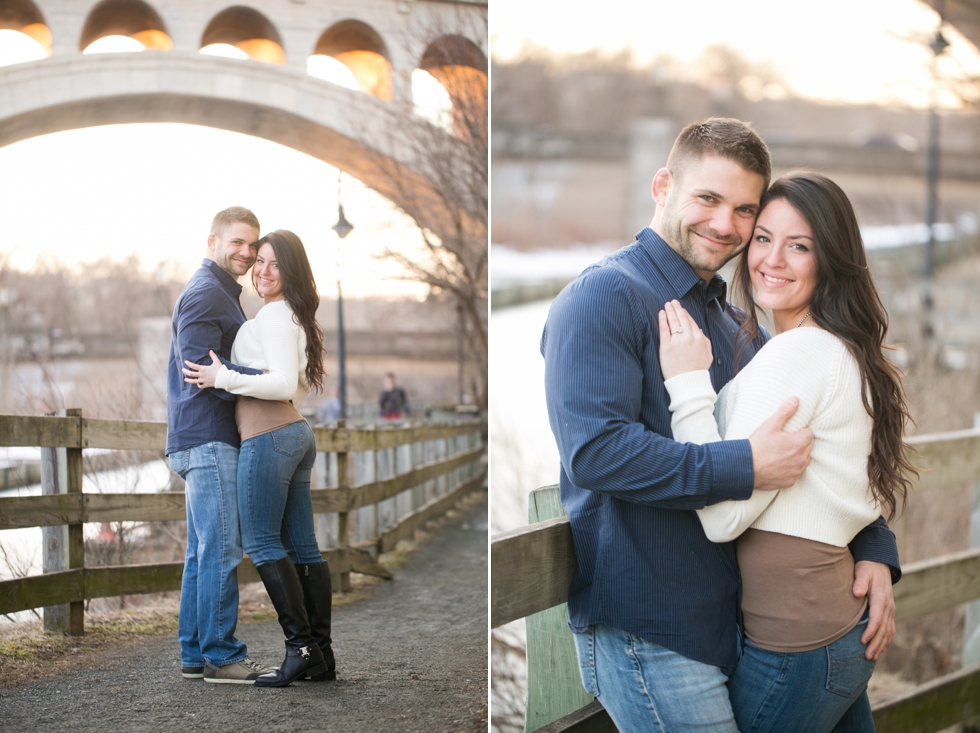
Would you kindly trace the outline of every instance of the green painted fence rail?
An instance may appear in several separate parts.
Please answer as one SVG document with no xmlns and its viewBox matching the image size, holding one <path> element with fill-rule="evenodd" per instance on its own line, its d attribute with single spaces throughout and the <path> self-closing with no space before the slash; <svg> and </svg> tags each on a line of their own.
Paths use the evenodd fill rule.
<svg viewBox="0 0 980 733">
<path fill-rule="evenodd" d="M 71 608 L 61 630 L 76 635 L 84 633 L 83 606 L 88 599 L 180 590 L 183 562 L 95 567 L 85 567 L 81 525 L 90 522 L 149 522 L 186 520 L 184 492 L 134 493 L 86 493 L 82 491 L 82 454 L 86 448 L 156 452 L 161 458 L 166 442 L 166 423 L 85 418 L 75 409 L 62 416 L 26 416 L 0 415 L 0 447 L 34 447 L 66 449 L 68 493 L 0 498 L 0 529 L 68 526 L 69 561 L 67 569 L 0 581 L 0 614 L 65 605 Z M 341 427 L 314 427 L 318 453 L 336 454 L 333 465 L 334 486 L 312 489 L 314 515 L 337 515 L 337 546 L 320 551 L 344 591 L 350 590 L 350 572 L 391 578 L 390 572 L 377 562 L 377 554 L 392 550 L 400 539 L 409 538 L 421 524 L 444 514 L 463 498 L 486 484 L 485 421 L 467 420 L 446 424 L 364 429 Z M 357 511 L 374 509 L 373 535 L 352 542 Z M 378 505 L 405 497 L 406 512 L 391 506 L 392 521 L 385 526 L 378 518 Z M 259 576 L 247 556 L 239 568 L 239 583 L 258 582 Z M 398 461 L 391 451 L 407 449 L 408 470 L 394 471 Z M 350 479 L 358 461 L 372 480 L 354 483 Z M 378 480 L 382 455 L 391 476 Z"/>
<path fill-rule="evenodd" d="M 557 485 L 537 489 L 529 495 L 529 525 L 491 537 L 491 626 L 495 628 L 524 617 L 527 630 L 528 692 L 525 732 L 614 733 L 615 727 L 601 705 L 582 689 L 573 641 L 567 627 L 567 592 L 576 566 L 570 524 L 560 505 Z M 974 665 L 922 685 L 904 695 L 876 705 L 873 712 L 878 733 L 930 733 L 980 715 L 980 665 Z M 905 565 L 901 582 L 895 586 L 896 621 L 908 621 L 980 598 L 980 547 Z M 916 451 L 914 462 L 923 469 L 914 491 L 937 491 L 954 484 L 980 480 L 980 429 L 912 437 L 908 441 Z"/>
</svg>

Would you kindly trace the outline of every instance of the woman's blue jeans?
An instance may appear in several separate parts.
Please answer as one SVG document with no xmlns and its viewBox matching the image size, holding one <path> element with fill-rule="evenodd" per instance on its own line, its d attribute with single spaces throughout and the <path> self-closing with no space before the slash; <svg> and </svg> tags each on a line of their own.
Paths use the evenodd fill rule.
<svg viewBox="0 0 980 733">
<path fill-rule="evenodd" d="M 824 647 L 806 652 L 782 653 L 765 650 L 746 640 L 737 669 L 728 681 L 729 694 L 736 722 L 741 733 L 845 733 L 871 733 L 875 730 L 866 691 L 875 663 L 865 658 L 866 646 L 860 642 L 868 622 L 866 617 L 844 637 Z"/>
<path fill-rule="evenodd" d="M 242 441 L 238 465 L 238 503 L 243 547 L 256 566 L 290 557 L 294 564 L 306 564 L 322 562 L 314 531 L 312 504 L 310 491 L 312 471 L 316 455 L 315 440 L 310 426 L 303 420 L 264 434 Z"/>
</svg>

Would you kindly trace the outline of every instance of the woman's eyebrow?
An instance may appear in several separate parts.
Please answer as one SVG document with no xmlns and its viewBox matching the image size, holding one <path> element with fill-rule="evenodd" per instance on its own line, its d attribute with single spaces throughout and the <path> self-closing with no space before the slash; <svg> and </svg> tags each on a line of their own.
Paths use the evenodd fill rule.
<svg viewBox="0 0 980 733">
<path fill-rule="evenodd" d="M 813 237 L 808 235 L 800 234 L 794 235 L 788 235 L 788 239 L 794 239 L 805 238 L 813 241 Z M 755 229 L 759 229 L 772 237 L 772 232 L 766 228 L 762 226 L 757 224 Z"/>
</svg>

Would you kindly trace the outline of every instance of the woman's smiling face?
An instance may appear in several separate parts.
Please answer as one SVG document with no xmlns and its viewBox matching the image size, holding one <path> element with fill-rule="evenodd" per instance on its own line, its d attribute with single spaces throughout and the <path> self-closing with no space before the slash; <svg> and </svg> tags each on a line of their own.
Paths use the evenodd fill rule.
<svg viewBox="0 0 980 733">
<path fill-rule="evenodd" d="M 794 327 L 809 311 L 813 294 L 818 282 L 818 267 L 814 252 L 815 244 L 810 226 L 798 211 L 787 200 L 777 199 L 767 204 L 758 217 L 747 257 L 747 262 L 756 300 L 761 306 L 772 311 L 777 334 Z"/>
<path fill-rule="evenodd" d="M 265 242 L 261 246 L 257 254 L 253 272 L 256 290 L 267 303 L 282 297 L 282 284 L 275 253 L 271 244 Z"/>
</svg>

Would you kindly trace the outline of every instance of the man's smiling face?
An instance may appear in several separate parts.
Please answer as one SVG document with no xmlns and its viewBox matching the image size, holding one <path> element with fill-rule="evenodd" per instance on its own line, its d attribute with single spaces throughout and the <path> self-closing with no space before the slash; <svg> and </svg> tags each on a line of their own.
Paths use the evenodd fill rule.
<svg viewBox="0 0 980 733">
<path fill-rule="evenodd" d="M 210 233 L 208 240 L 208 246 L 211 258 L 224 270 L 236 278 L 245 274 L 255 261 L 256 253 L 249 245 L 259 239 L 259 232 L 249 224 L 242 222 L 235 222 L 222 227 L 219 231 Z"/>
<path fill-rule="evenodd" d="M 741 252 L 751 238 L 765 183 L 762 175 L 746 170 L 732 160 L 713 155 L 708 155 L 685 163 L 675 175 L 663 168 L 654 180 L 653 191 L 659 214 L 654 218 L 653 229 L 703 277 L 708 280 L 727 262 Z"/>
</svg>

